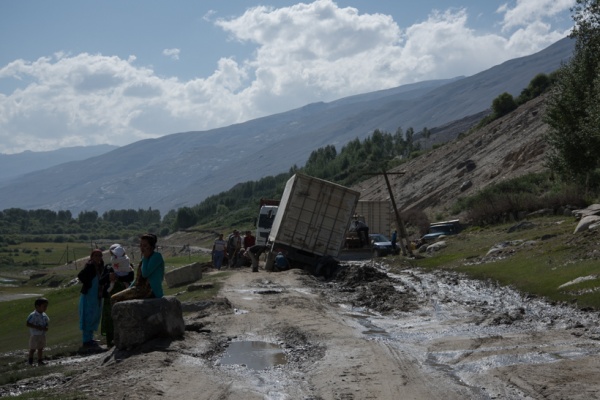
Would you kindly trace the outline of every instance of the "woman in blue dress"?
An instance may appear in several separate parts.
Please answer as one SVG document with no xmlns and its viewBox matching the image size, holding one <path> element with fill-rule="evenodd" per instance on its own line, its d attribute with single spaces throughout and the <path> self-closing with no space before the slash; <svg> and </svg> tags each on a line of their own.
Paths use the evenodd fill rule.
<svg viewBox="0 0 600 400">
<path fill-rule="evenodd" d="M 98 330 L 102 309 L 102 292 L 100 286 L 100 278 L 104 271 L 103 255 L 101 250 L 95 248 L 90 255 L 90 259 L 85 265 L 82 271 L 78 274 L 78 278 L 83 285 L 80 294 L 79 306 L 80 328 L 82 332 L 83 347 L 93 347 L 99 345 L 94 339 L 94 331 Z"/>
</svg>

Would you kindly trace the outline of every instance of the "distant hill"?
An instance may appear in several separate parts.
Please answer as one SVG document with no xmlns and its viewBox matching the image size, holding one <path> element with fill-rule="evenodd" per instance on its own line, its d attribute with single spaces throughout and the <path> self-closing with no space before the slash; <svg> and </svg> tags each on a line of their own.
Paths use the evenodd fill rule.
<svg viewBox="0 0 600 400">
<path fill-rule="evenodd" d="M 573 43 L 570 39 L 563 39 L 539 53 L 509 61 L 473 76 L 421 83 L 350 97 L 327 103 L 313 103 L 301 108 L 213 130 L 171 134 L 157 139 L 140 141 L 114 150 L 105 155 L 59 165 L 21 177 L 18 181 L 1 186 L 0 209 L 15 207 L 34 209 L 71 210 L 75 215 L 82 210 L 95 210 L 101 213 L 111 209 L 159 209 L 163 214 L 170 210 L 197 204 L 210 195 L 229 189 L 237 183 L 285 172 L 293 165 L 303 166 L 312 150 L 332 144 L 339 148 L 355 138 L 364 139 L 375 129 L 391 132 L 412 127 L 417 132 L 426 126 L 432 130 L 432 142 L 437 143 L 436 136 L 448 140 L 465 131 L 489 108 L 493 99 L 505 91 L 517 96 L 536 74 L 553 72 L 572 55 Z"/>
<path fill-rule="evenodd" d="M 96 145 L 94 146 L 82 146 L 63 148 L 51 151 L 39 152 L 27 151 L 14 154 L 0 154 L 0 185 L 5 184 L 16 178 L 28 173 L 49 168 L 66 162 L 83 160 L 104 154 L 119 147 L 118 146 L 108 145 Z"/>
</svg>

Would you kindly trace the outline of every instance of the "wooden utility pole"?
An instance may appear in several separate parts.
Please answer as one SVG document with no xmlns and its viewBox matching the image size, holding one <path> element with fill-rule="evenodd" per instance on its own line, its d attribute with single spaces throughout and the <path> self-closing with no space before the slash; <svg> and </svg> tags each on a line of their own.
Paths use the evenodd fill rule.
<svg viewBox="0 0 600 400">
<path fill-rule="evenodd" d="M 404 257 L 407 253 L 413 256 L 412 250 L 404 224 L 401 218 L 399 210 L 397 208 L 390 182 L 389 183 L 388 173 L 383 169 L 382 171 L 384 176 L 390 197 L 391 202 L 395 212 L 397 228 L 400 233 L 400 239 L 401 247 Z M 402 240 L 402 239 L 406 239 L 406 247 Z M 404 174 L 404 172 L 401 173 Z"/>
<path fill-rule="evenodd" d="M 406 172 L 386 172 L 385 169 L 382 169 L 382 174 L 385 180 L 392 205 L 395 213 L 397 230 L 400 234 L 400 247 L 404 256 L 410 255 L 413 256 L 412 250 L 404 224 L 401 218 L 399 210 L 397 208 L 391 185 L 389 181 L 388 175 L 404 175 Z M 374 173 L 368 175 L 379 175 L 381 174 L 375 173 Z M 406 239 L 406 244 L 402 241 Z"/>
</svg>

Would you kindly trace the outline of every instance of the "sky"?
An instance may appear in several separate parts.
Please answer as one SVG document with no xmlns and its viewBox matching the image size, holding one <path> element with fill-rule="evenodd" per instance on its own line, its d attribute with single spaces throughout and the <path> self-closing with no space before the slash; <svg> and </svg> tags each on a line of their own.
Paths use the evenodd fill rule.
<svg viewBox="0 0 600 400">
<path fill-rule="evenodd" d="M 319 0 L 302 2 L 283 0 L 101 0 L 0 0 L 0 153 L 11 154 L 26 151 L 47 151 L 65 147 L 107 144 L 122 146 L 144 139 L 180 132 L 208 130 L 282 112 L 320 101 L 328 102 L 349 96 L 427 80 L 472 75 L 505 61 L 537 52 L 567 36 L 573 24 L 570 11 L 576 0 Z"/>
</svg>

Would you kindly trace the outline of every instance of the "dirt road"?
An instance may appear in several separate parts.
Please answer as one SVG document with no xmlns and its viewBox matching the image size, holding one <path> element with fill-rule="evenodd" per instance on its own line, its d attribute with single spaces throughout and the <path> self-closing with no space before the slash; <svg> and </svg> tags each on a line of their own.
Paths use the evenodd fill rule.
<svg viewBox="0 0 600 400">
<path fill-rule="evenodd" d="M 277 273 L 238 271 L 226 281 L 219 298 L 211 302 L 185 305 L 186 310 L 197 309 L 186 316 L 187 331 L 184 340 L 171 342 L 153 341 L 134 353 L 110 351 L 95 355 L 54 361 L 70 365 L 79 372 L 60 386 L 61 390 L 85 392 L 90 398 L 131 399 L 344 399 L 600 399 L 600 332 L 597 313 L 584 313 L 569 307 L 552 306 L 534 298 L 524 298 L 511 290 L 480 282 L 467 280 L 446 271 L 433 274 L 410 270 L 387 273 L 385 265 L 348 265 L 335 281 L 325 282 L 297 270 Z"/>
</svg>

